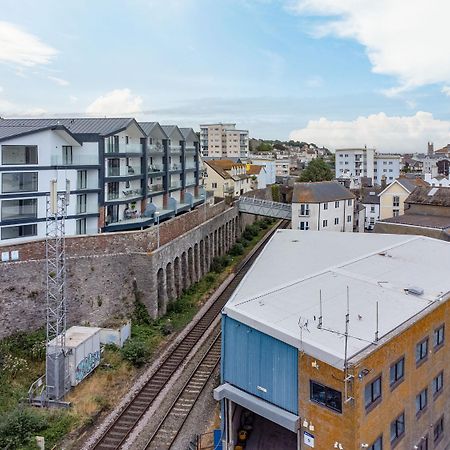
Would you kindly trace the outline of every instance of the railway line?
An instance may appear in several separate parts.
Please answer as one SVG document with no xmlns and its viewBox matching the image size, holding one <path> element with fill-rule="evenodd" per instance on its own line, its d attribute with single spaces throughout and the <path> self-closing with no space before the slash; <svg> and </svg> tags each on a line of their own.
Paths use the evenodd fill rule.
<svg viewBox="0 0 450 450">
<path fill-rule="evenodd" d="M 119 450 L 130 434 L 178 368 L 186 359 L 193 348 L 200 340 L 222 309 L 267 242 L 277 229 L 285 228 L 290 221 L 284 220 L 279 223 L 277 227 L 266 235 L 256 248 L 236 269 L 235 275 L 216 300 L 181 341 L 169 353 L 155 372 L 120 413 L 116 419 L 108 426 L 94 445 L 91 450 Z M 214 345 L 218 346 L 217 366 L 220 359 L 220 332 L 218 331 L 218 336 L 200 364 L 207 358 L 214 358 L 216 353 Z M 176 432 L 176 427 L 172 427 L 177 434 L 185 421 L 185 417 Z M 185 388 L 189 385 L 193 376 L 198 376 L 195 370 Z M 215 369 L 209 369 L 210 373 L 205 384 Z M 208 359 L 204 367 L 211 367 Z M 151 441 L 146 448 L 154 448 Z M 207 375 L 205 371 L 202 378 Z M 195 404 L 195 400 L 191 407 Z"/>
</svg>

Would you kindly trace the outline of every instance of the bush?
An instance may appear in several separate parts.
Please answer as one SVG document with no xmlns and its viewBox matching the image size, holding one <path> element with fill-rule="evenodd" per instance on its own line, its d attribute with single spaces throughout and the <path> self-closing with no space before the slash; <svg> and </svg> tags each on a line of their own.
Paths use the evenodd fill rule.
<svg viewBox="0 0 450 450">
<path fill-rule="evenodd" d="M 135 306 L 133 314 L 132 319 L 135 324 L 142 325 L 150 325 L 152 321 L 149 315 L 148 311 L 146 307 L 141 301 L 137 300 L 136 299 L 134 307 Z"/>
<path fill-rule="evenodd" d="M 242 234 L 242 238 L 246 240 L 247 241 L 251 241 L 253 239 L 253 235 L 251 231 L 250 230 L 246 228 Z"/>
<path fill-rule="evenodd" d="M 241 243 L 237 243 L 230 249 L 229 254 L 232 256 L 238 256 L 243 254 L 244 252 L 244 248 L 242 244 Z"/>
<path fill-rule="evenodd" d="M 128 361 L 132 364 L 139 367 L 146 363 L 149 357 L 149 353 L 145 343 L 139 340 L 135 339 L 129 339 L 124 345 L 121 350 L 123 358 Z"/>
<path fill-rule="evenodd" d="M 0 448 L 19 448 L 27 444 L 34 435 L 45 429 L 48 425 L 46 419 L 35 411 L 28 409 L 17 410 L 18 409 L 1 416 L 0 422 Z"/>
<path fill-rule="evenodd" d="M 221 257 L 217 257 L 213 258 L 211 265 L 211 271 L 218 273 L 222 272 L 229 264 L 231 259 L 227 256 L 223 256 Z"/>
</svg>

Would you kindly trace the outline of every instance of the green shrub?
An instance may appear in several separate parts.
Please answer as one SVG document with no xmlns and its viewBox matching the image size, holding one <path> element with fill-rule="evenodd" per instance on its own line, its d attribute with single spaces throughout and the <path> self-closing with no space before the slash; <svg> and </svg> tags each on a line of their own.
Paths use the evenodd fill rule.
<svg viewBox="0 0 450 450">
<path fill-rule="evenodd" d="M 222 272 L 229 264 L 230 263 L 230 259 L 226 254 L 225 256 L 217 257 L 213 258 L 211 265 L 211 271 L 218 273 Z"/>
<path fill-rule="evenodd" d="M 152 321 L 146 307 L 141 301 L 137 300 L 136 299 L 134 306 L 134 312 L 132 318 L 132 319 L 135 324 L 142 325 L 150 325 Z"/>
<path fill-rule="evenodd" d="M 251 241 L 253 239 L 253 235 L 251 231 L 247 228 L 246 228 L 242 234 L 242 238 L 247 241 Z"/>
<path fill-rule="evenodd" d="M 45 418 L 36 411 L 26 408 L 24 409 L 17 409 L 3 415 L 0 419 L 0 448 L 11 448 L 9 449 L 19 448 L 27 444 L 35 434 L 40 432 L 46 428 L 48 424 Z"/>
<path fill-rule="evenodd" d="M 144 342 L 140 341 L 141 340 L 130 338 L 124 345 L 121 350 L 123 358 L 128 361 L 132 364 L 136 366 L 141 366 L 147 362 L 149 356 L 149 352 Z"/>
<path fill-rule="evenodd" d="M 232 256 L 238 256 L 243 254 L 244 252 L 244 248 L 242 244 L 241 243 L 237 243 L 230 249 L 229 254 Z"/>
</svg>

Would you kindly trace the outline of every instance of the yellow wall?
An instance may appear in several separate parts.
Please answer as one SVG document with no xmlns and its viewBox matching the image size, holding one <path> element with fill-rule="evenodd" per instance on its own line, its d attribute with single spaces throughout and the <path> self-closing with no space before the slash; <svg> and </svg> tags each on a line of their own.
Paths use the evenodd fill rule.
<svg viewBox="0 0 450 450">
<path fill-rule="evenodd" d="M 388 186 L 385 190 L 380 196 L 380 219 L 382 220 L 388 218 L 393 217 L 393 209 L 394 211 L 393 202 L 393 196 L 399 196 L 399 207 L 394 208 L 399 210 L 399 215 L 404 215 L 404 203 L 405 199 L 409 196 L 409 193 L 403 186 L 396 182 L 395 182 Z"/>
</svg>

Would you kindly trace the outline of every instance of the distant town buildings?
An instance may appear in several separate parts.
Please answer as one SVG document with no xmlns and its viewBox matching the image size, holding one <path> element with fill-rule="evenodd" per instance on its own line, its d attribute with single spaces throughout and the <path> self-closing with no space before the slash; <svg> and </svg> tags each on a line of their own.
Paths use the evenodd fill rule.
<svg viewBox="0 0 450 450">
<path fill-rule="evenodd" d="M 248 130 L 242 130 L 236 129 L 236 124 L 232 123 L 218 123 L 216 124 L 208 124 L 200 125 L 200 145 L 202 156 L 216 158 L 232 158 L 247 157 L 249 153 L 249 134 Z"/>
<path fill-rule="evenodd" d="M 419 236 L 383 235 L 371 233 L 304 233 L 298 230 L 280 230 L 275 234 L 239 285 L 222 311 L 221 384 L 214 392 L 215 399 L 221 401 L 222 441 L 224 448 L 233 448 L 241 431 L 250 423 L 250 447 L 254 434 L 258 442 L 272 442 L 270 448 L 287 450 L 308 449 L 429 449 L 444 450 L 448 447 L 450 426 L 448 376 L 449 366 L 448 319 L 450 312 L 448 268 L 450 264 L 450 247 L 448 243 Z"/>
<path fill-rule="evenodd" d="M 373 184 L 381 185 L 384 183 L 389 183 L 400 176 L 400 166 L 401 156 L 396 154 L 388 154 L 378 153 L 375 149 L 365 148 L 350 148 L 348 149 L 338 149 L 335 153 L 335 173 L 337 179 L 346 177 L 350 178 L 357 184 L 362 177 L 367 177 L 371 179 Z"/>
<path fill-rule="evenodd" d="M 303 183 L 295 183 L 292 200 L 292 229 L 296 229 L 304 231 L 332 231 L 353 232 L 354 210 L 354 202 L 355 196 L 347 189 L 339 183 L 332 181 L 323 181 L 325 182 Z"/>
<path fill-rule="evenodd" d="M 66 225 L 66 235 L 95 234 L 99 232 L 138 229 L 188 210 L 204 201 L 204 195 L 200 185 L 199 141 L 196 134 L 191 128 L 179 128 L 175 125 L 162 127 L 156 122 L 139 123 L 133 118 L 108 119 L 100 118 L 72 119 L 0 119 L 0 131 L 1 161 L 0 168 L 1 186 L 0 201 L 1 205 L 0 242 L 13 243 L 45 237 L 46 199 L 51 180 L 57 180 L 59 190 L 65 191 L 67 178 L 70 183 L 70 193 Z"/>
<path fill-rule="evenodd" d="M 364 188 L 360 202 L 365 208 L 364 215 L 364 228 L 367 230 L 373 230 L 376 222 L 380 219 L 380 205 L 379 188 L 372 187 Z"/>
</svg>

